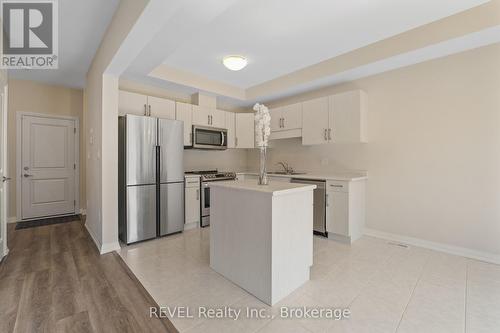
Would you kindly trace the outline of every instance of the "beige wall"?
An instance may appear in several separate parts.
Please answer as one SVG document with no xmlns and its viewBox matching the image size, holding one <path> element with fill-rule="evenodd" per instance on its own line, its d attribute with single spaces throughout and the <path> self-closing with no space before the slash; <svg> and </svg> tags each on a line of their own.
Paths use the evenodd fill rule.
<svg viewBox="0 0 500 333">
<path fill-rule="evenodd" d="M 270 106 L 284 104 L 347 90 L 361 88 L 368 93 L 369 144 L 339 144 L 305 147 L 297 139 L 277 141 L 270 151 L 269 170 L 280 160 L 286 160 L 297 170 L 326 172 L 339 169 L 367 170 L 369 174 L 367 193 L 367 227 L 382 231 L 479 251 L 498 256 L 500 251 L 500 43 L 374 76 L 349 83 L 293 97 Z M 258 155 L 254 152 L 248 152 L 249 167 L 256 170 L 258 166 Z"/>
<path fill-rule="evenodd" d="M 85 129 L 83 110 L 83 91 L 78 89 L 73 89 L 65 87 L 48 85 L 32 81 L 16 80 L 8 80 L 8 87 L 8 169 L 11 177 L 15 177 L 16 163 L 16 114 L 19 112 L 29 112 L 54 115 L 55 116 L 70 116 L 79 118 L 80 128 L 80 208 L 85 210 L 86 204 L 86 171 L 85 162 L 86 160 L 84 127 Z M 16 185 L 13 181 L 9 187 L 9 198 L 8 216 L 13 219 L 16 215 Z"/>
</svg>

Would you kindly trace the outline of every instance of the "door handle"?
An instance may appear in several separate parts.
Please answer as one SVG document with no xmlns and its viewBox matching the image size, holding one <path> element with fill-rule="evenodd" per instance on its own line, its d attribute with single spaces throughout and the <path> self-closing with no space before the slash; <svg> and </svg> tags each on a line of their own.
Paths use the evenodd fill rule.
<svg viewBox="0 0 500 333">
<path fill-rule="evenodd" d="M 147 106 L 148 105 L 144 104 L 144 116 L 147 116 Z"/>
<path fill-rule="evenodd" d="M 332 134 L 331 136 L 332 131 L 330 127 L 328 130 L 328 139 L 331 140 L 332 140 Z"/>
<path fill-rule="evenodd" d="M 222 140 L 221 146 L 224 146 L 225 141 L 225 137 L 224 132 L 221 132 Z"/>
<path fill-rule="evenodd" d="M 328 139 L 328 130 L 326 129 L 324 129 L 324 140 L 327 141 Z"/>
<path fill-rule="evenodd" d="M 200 198 L 200 191 L 198 188 L 197 190 L 196 194 L 197 192 L 196 200 L 199 200 Z"/>
<path fill-rule="evenodd" d="M 26 178 L 31 177 L 34 175 L 28 174 L 25 173 L 23 176 Z"/>
<path fill-rule="evenodd" d="M 151 105 L 149 105 L 149 116 L 151 116 Z"/>
<path fill-rule="evenodd" d="M 282 118 L 283 128 L 285 128 L 285 118 Z"/>
<path fill-rule="evenodd" d="M 326 194 L 325 199 L 326 203 L 326 207 L 329 207 L 329 196 L 330 195 Z"/>
<path fill-rule="evenodd" d="M 2 178 L 2 182 L 10 181 L 12 179 L 9 177 L 3 176 Z"/>
</svg>

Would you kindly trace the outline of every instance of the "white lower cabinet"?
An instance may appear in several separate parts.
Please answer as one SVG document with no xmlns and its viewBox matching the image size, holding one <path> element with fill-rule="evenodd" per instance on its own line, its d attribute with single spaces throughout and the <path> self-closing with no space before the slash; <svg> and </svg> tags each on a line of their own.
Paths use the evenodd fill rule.
<svg viewBox="0 0 500 333">
<path fill-rule="evenodd" d="M 328 237 L 334 239 L 348 242 L 352 242 L 358 239 L 362 236 L 365 222 L 365 181 L 355 181 L 351 182 L 341 181 L 327 181 L 326 200 L 326 229 L 328 233 Z"/>
<path fill-rule="evenodd" d="M 186 177 L 185 180 L 185 229 L 196 228 L 200 226 L 200 200 L 201 196 L 200 189 L 200 177 Z"/>
</svg>

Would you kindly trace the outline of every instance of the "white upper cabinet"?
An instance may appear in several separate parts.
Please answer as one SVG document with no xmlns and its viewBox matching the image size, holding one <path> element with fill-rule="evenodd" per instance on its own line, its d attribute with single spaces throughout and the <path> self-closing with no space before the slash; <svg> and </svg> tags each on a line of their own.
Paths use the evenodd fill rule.
<svg viewBox="0 0 500 333">
<path fill-rule="evenodd" d="M 172 119 L 172 120 L 176 119 L 176 106 L 174 101 L 162 98 L 148 96 L 148 106 L 149 116 L 166 119 Z"/>
<path fill-rule="evenodd" d="M 225 112 L 225 120 L 227 131 L 227 147 L 230 148 L 235 148 L 235 114 L 232 112 Z"/>
<path fill-rule="evenodd" d="M 329 120 L 329 97 L 323 97 L 303 102 L 302 139 L 302 145 L 315 145 L 327 143 L 329 142 L 328 136 Z"/>
<path fill-rule="evenodd" d="M 302 103 L 295 104 L 289 105 L 282 108 L 282 130 L 289 130 L 298 129 L 302 128 Z"/>
<path fill-rule="evenodd" d="M 275 108 L 270 110 L 271 120 L 271 131 L 273 132 L 280 131 L 282 130 L 281 126 L 282 118 L 282 109 L 280 106 L 279 108 Z"/>
<path fill-rule="evenodd" d="M 367 125 L 365 101 L 367 96 L 362 90 L 356 90 L 303 102 L 303 116 L 302 141 L 303 145 L 314 145 L 328 143 L 360 143 L 367 142 Z"/>
<path fill-rule="evenodd" d="M 329 101 L 329 121 L 331 133 L 330 136 L 332 141 L 340 143 L 346 142 L 350 143 L 355 142 L 367 142 L 367 125 L 366 100 L 366 94 L 360 90 L 356 90 L 330 96 Z"/>
<path fill-rule="evenodd" d="M 193 105 L 193 125 L 212 127 L 221 128 L 225 128 L 225 111 L 217 110 L 212 108 L 201 106 Z"/>
<path fill-rule="evenodd" d="M 302 128 L 302 103 L 295 104 L 289 105 L 270 110 L 271 118 L 271 131 L 274 132 L 291 130 L 298 129 Z"/>
<path fill-rule="evenodd" d="M 193 125 L 204 126 L 210 126 L 210 117 L 209 108 L 195 105 L 192 105 L 192 119 Z"/>
<path fill-rule="evenodd" d="M 126 114 L 132 114 L 146 116 L 150 116 L 167 119 L 175 119 L 176 115 L 176 109 L 175 102 L 167 99 L 149 96 L 120 90 L 119 93 L 119 115 L 122 116 Z"/>
<path fill-rule="evenodd" d="M 186 103 L 176 102 L 176 119 L 184 122 L 184 146 L 188 146 L 192 145 L 192 105 Z"/>
<path fill-rule="evenodd" d="M 216 110 L 211 110 L 210 115 L 211 113 L 211 126 L 217 128 L 226 128 L 226 120 L 225 116 L 226 112 L 225 111 L 214 109 Z"/>
<path fill-rule="evenodd" d="M 147 108 L 148 102 L 147 97 L 148 96 L 144 95 L 125 91 L 119 90 L 119 115 L 122 116 L 126 114 L 147 115 Z"/>
<path fill-rule="evenodd" d="M 255 148 L 255 137 L 254 114 L 252 113 L 235 113 L 235 126 L 236 144 L 236 148 Z"/>
</svg>

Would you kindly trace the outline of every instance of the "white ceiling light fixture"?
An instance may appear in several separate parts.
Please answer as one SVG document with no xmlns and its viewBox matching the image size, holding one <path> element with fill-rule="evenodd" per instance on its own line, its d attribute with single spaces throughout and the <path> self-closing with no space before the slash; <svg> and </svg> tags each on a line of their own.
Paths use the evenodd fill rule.
<svg viewBox="0 0 500 333">
<path fill-rule="evenodd" d="M 247 59 L 245 57 L 238 55 L 228 55 L 230 56 L 226 56 L 223 58 L 223 62 L 224 66 L 230 70 L 234 71 L 238 71 L 246 67 L 248 63 Z"/>
</svg>

